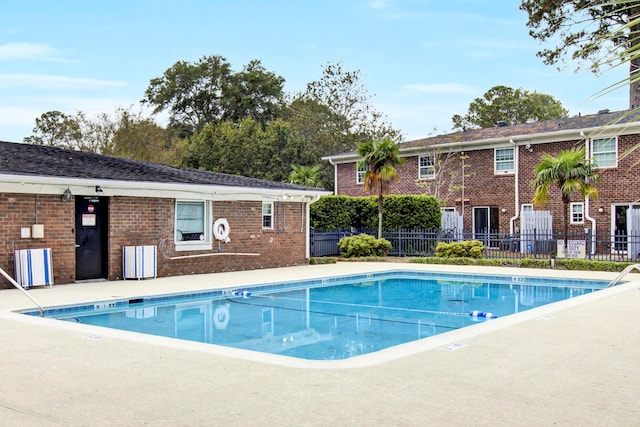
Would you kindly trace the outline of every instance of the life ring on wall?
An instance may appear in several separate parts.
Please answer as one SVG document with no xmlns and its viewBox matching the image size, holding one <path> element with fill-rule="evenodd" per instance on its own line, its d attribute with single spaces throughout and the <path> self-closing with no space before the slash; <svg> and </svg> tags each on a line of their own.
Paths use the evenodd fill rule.
<svg viewBox="0 0 640 427">
<path fill-rule="evenodd" d="M 213 316 L 214 325 L 217 330 L 225 330 L 229 322 L 229 309 L 227 305 L 219 305 L 215 310 Z"/>
<path fill-rule="evenodd" d="M 213 232 L 214 236 L 217 240 L 224 241 L 228 241 L 230 231 L 230 227 L 228 221 L 224 218 L 219 218 L 214 222 L 213 227 Z"/>
</svg>

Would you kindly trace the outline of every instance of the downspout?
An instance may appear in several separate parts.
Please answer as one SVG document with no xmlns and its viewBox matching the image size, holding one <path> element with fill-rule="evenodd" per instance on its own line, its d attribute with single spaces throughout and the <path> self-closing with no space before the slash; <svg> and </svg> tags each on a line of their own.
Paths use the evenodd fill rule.
<svg viewBox="0 0 640 427">
<path fill-rule="evenodd" d="M 338 179 L 337 164 L 333 163 L 333 161 L 330 161 L 330 162 L 334 167 L 334 195 L 338 195 Z"/>
<path fill-rule="evenodd" d="M 591 255 L 595 255 L 596 224 L 596 220 L 589 215 L 590 209 L 590 200 L 589 196 L 585 196 L 585 218 L 591 222 L 591 236 L 592 240 L 591 245 Z M 586 158 L 590 160 L 590 145 L 587 138 L 585 138 L 585 148 Z M 585 135 L 581 131 L 581 136 Z"/>
<path fill-rule="evenodd" d="M 514 177 L 515 181 L 514 190 L 514 202 L 515 212 L 514 216 L 510 218 L 510 235 L 513 236 L 514 234 L 514 222 L 518 219 L 520 210 L 519 207 L 519 147 L 517 144 L 514 148 L 515 154 L 515 168 Z"/>
<path fill-rule="evenodd" d="M 591 255 L 595 255 L 595 249 L 596 229 L 596 220 L 590 216 L 589 217 L 590 204 L 590 200 L 589 196 L 585 196 L 585 218 L 589 221 L 591 222 Z"/>
<path fill-rule="evenodd" d="M 305 234 L 305 255 L 306 259 L 310 259 L 310 205 L 315 202 L 319 200 L 320 196 L 316 195 L 311 197 L 311 200 L 305 204 L 306 229 Z"/>
</svg>

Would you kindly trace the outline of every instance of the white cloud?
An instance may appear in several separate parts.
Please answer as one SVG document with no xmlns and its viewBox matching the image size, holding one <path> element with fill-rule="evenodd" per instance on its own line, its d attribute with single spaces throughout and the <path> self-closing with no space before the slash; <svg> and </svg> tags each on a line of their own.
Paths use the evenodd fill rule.
<svg viewBox="0 0 640 427">
<path fill-rule="evenodd" d="M 55 53 L 55 50 L 46 44 L 20 43 L 8 43 L 0 45 L 0 60 L 29 59 L 51 59 Z"/>
<path fill-rule="evenodd" d="M 456 83 L 440 83 L 436 84 L 413 84 L 405 85 L 405 88 L 414 91 L 423 93 L 438 94 L 472 94 L 478 92 L 474 88 L 464 85 Z"/>
<path fill-rule="evenodd" d="M 18 86 L 25 86 L 33 89 L 34 88 L 54 90 L 65 89 L 94 89 L 108 87 L 123 87 L 127 84 L 121 81 L 92 79 L 86 78 L 77 78 L 55 75 L 25 74 L 0 74 L 0 87 L 7 88 L 14 88 Z"/>
</svg>

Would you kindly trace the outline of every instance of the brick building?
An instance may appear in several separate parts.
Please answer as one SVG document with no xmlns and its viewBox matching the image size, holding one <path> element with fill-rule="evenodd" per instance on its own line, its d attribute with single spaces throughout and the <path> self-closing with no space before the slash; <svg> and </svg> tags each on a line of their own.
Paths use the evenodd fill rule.
<svg viewBox="0 0 640 427">
<path fill-rule="evenodd" d="M 14 254 L 25 249 L 50 248 L 55 284 L 87 280 L 123 278 L 123 247 L 155 247 L 157 276 L 165 276 L 285 266 L 307 263 L 309 258 L 308 235 L 309 205 L 328 192 L 301 186 L 183 168 L 179 168 L 51 147 L 4 142 L 0 143 L 0 267 L 14 278 Z M 10 287 L 9 282 L 0 276 L 0 287 Z"/>
<path fill-rule="evenodd" d="M 596 114 L 543 122 L 512 125 L 500 122 L 496 127 L 458 132 L 400 143 L 400 154 L 407 162 L 396 167 L 400 180 L 390 185 L 389 194 L 432 194 L 440 200 L 443 210 L 459 215 L 465 232 L 478 235 L 487 231 L 493 233 L 516 234 L 526 225 L 522 223 L 522 217 L 532 218 L 531 211 L 548 211 L 554 233 L 561 231 L 563 222 L 563 207 L 559 191 L 552 187 L 549 205 L 542 207 L 531 205 L 535 189 L 531 186 L 535 165 L 540 162 L 542 153 L 554 155 L 573 147 L 585 147 L 587 155 L 597 164 L 601 181 L 596 185 L 600 194 L 597 200 L 582 199 L 576 193 L 572 197 L 570 208 L 570 233 L 583 233 L 588 229 L 594 234 L 609 233 L 613 236 L 640 235 L 640 149 L 631 150 L 640 144 L 640 115 L 629 111 L 611 112 L 605 110 Z M 335 195 L 364 196 L 362 185 L 364 171 L 357 168 L 358 155 L 353 151 L 325 157 L 335 168 Z"/>
</svg>

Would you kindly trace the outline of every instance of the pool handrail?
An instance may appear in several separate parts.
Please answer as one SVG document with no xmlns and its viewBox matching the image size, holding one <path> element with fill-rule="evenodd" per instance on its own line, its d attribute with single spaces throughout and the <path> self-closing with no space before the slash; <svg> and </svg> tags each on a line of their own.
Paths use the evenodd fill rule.
<svg viewBox="0 0 640 427">
<path fill-rule="evenodd" d="M 7 273 L 1 268 L 0 269 L 0 274 L 2 274 L 15 288 L 20 290 L 21 291 L 35 304 L 36 304 L 40 311 L 41 316 L 44 317 L 44 309 L 42 305 L 41 305 L 19 284 Z"/>
<path fill-rule="evenodd" d="M 611 287 L 616 285 L 621 279 L 634 269 L 636 269 L 639 273 L 640 271 L 640 263 L 636 263 L 638 264 L 632 264 L 628 266 L 615 278 L 609 283 L 607 287 Z"/>
</svg>

